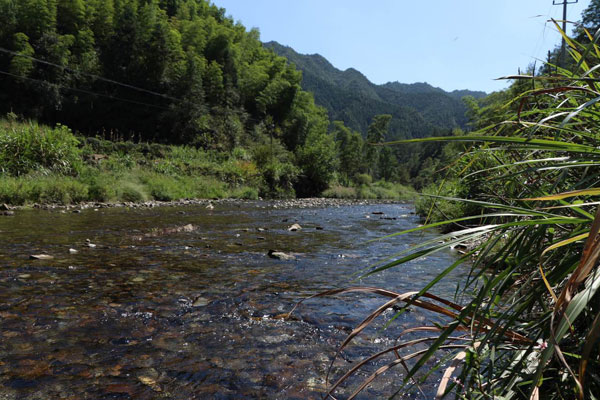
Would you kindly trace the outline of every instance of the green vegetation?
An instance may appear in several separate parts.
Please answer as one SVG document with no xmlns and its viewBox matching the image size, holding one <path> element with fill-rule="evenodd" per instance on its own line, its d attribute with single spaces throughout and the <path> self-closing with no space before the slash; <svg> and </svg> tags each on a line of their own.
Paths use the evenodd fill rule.
<svg viewBox="0 0 600 400">
<path fill-rule="evenodd" d="M 339 289 L 320 294 L 329 295 L 350 292 L 366 292 L 386 298 L 387 303 L 372 314 L 345 341 L 342 348 L 389 307 L 398 304 L 399 315 L 412 306 L 428 310 L 440 316 L 424 326 L 407 327 L 390 349 L 355 364 L 348 374 L 332 385 L 330 395 L 344 381 L 374 359 L 397 352 L 393 361 L 366 378 L 353 395 L 359 393 L 384 370 L 402 365 L 406 370 L 400 384 L 402 390 L 415 386 L 434 370 L 441 369 L 445 373 L 438 385 L 438 396 L 471 399 L 595 399 L 600 391 L 600 209 L 597 204 L 600 193 L 600 137 L 598 133 L 600 89 L 597 72 L 600 61 L 599 36 L 587 32 L 582 40 L 568 39 L 570 53 L 573 59 L 568 68 L 558 68 L 559 75 L 526 76 L 514 82 L 510 89 L 478 102 L 472 102 L 471 117 L 478 130 L 469 134 L 404 141 L 400 144 L 437 141 L 454 146 L 465 146 L 465 150 L 426 191 L 428 196 L 416 205 L 423 215 L 433 216 L 437 222 L 401 232 L 396 235 L 450 225 L 454 232 L 415 245 L 375 266 L 364 275 L 377 273 L 454 246 L 464 245 L 464 255 L 416 294 L 369 288 Z M 463 263 L 470 267 L 454 300 L 442 299 L 432 294 L 432 288 Z M 416 331 L 427 337 L 412 341 L 410 335 Z M 600 9 L 600 1 L 595 0 L 587 11 Z"/>
<path fill-rule="evenodd" d="M 400 184 L 383 181 L 378 181 L 373 184 L 365 183 L 350 187 L 344 186 L 333 186 L 326 190 L 322 193 L 323 197 L 329 198 L 348 199 L 387 199 L 401 201 L 411 201 L 415 199 L 416 194 L 412 188 Z"/>
<path fill-rule="evenodd" d="M 265 174 L 270 192 L 276 196 L 289 196 L 297 192 L 303 195 L 316 195 L 327 186 L 336 156 L 328 130 L 329 122 L 325 110 L 315 105 L 311 95 L 300 88 L 301 74 L 282 57 L 263 47 L 257 30 L 248 31 L 225 16 L 225 11 L 203 0 L 160 1 L 156 0 L 96 0 L 92 1 L 0 0 L 0 114 L 12 113 L 51 126 L 61 123 L 84 136 L 98 136 L 120 142 L 151 142 L 190 146 L 210 154 L 217 152 L 227 160 L 237 159 L 233 152 L 241 150 L 251 153 L 260 145 L 268 145 L 272 153 L 282 151 L 260 167 Z M 150 196 L 190 195 L 166 184 L 152 188 Z M 333 160 L 317 169 L 313 162 L 316 156 Z M 16 167 L 21 171 L 29 167 L 12 165 L 4 172 L 12 175 Z M 73 175 L 78 171 L 54 171 Z"/>
<path fill-rule="evenodd" d="M 165 199 L 203 195 L 213 197 L 226 196 L 230 187 L 236 195 L 273 197 L 318 196 L 331 185 L 360 186 L 353 181 L 357 175 L 368 173 L 373 179 L 410 184 L 420 170 L 414 148 L 393 150 L 372 146 L 385 140 L 427 136 L 441 132 L 433 128 L 464 126 L 464 105 L 456 98 L 464 92 L 449 94 L 425 84 L 374 86 L 355 70 L 338 82 L 338 71 L 326 65 L 323 71 L 338 84 L 347 78 L 360 83 L 362 93 L 371 92 L 379 100 L 367 99 L 365 105 L 348 96 L 348 81 L 332 103 L 351 101 L 351 106 L 329 114 L 346 122 L 355 130 L 330 122 L 327 109 L 316 105 L 311 94 L 301 89 L 302 74 L 295 66 L 260 43 L 258 30 L 248 30 L 207 0 L 59 0 L 0 1 L 0 114 L 40 122 L 30 124 L 29 132 L 3 129 L 2 175 L 7 178 L 18 176 L 29 180 L 33 174 L 55 174 L 91 185 L 90 198 Z M 113 178 L 101 177 L 90 183 L 81 181 L 86 175 L 86 146 L 94 144 L 85 137 L 114 141 L 114 147 L 93 150 L 110 158 L 101 162 L 115 174 L 122 162 L 128 184 L 118 190 L 99 187 Z M 183 176 L 202 176 L 224 183 L 218 190 L 197 188 Z M 143 176 L 142 158 L 162 159 L 152 170 L 159 175 Z M 159 144 L 180 146 L 168 149 L 174 153 L 158 158 Z M 181 176 L 171 182 L 161 181 L 160 174 Z M 67 125 L 77 135 L 62 135 Z M 236 187 L 242 185 L 253 190 L 238 192 Z M 370 192 L 358 190 L 358 195 L 372 196 Z M 45 140 L 39 147 L 32 140 Z M 35 148 L 40 154 L 25 154 Z M 305 84 L 312 73 L 305 72 Z M 37 136 L 37 129 L 47 132 Z"/>
<path fill-rule="evenodd" d="M 0 202 L 18 205 L 33 203 L 57 203 L 66 204 L 87 201 L 112 202 L 116 201 L 139 202 L 150 200 L 165 201 L 196 198 L 227 198 L 256 199 L 260 197 L 287 198 L 295 196 L 294 183 L 302 179 L 308 180 L 301 186 L 331 198 L 412 200 L 414 195 L 413 190 L 400 184 L 382 180 L 373 184 L 372 175 L 359 171 L 366 171 L 365 159 L 368 151 L 380 151 L 364 144 L 358 133 L 353 133 L 357 144 L 351 171 L 338 167 L 336 154 L 344 155 L 340 141 L 334 141 L 332 135 L 309 137 L 298 153 L 300 157 L 305 157 L 308 168 L 301 170 L 293 163 L 294 155 L 278 143 L 254 144 L 249 150 L 239 147 L 230 152 L 207 150 L 184 146 L 113 141 L 92 137 L 76 137 L 69 128 L 61 125 L 51 128 L 32 122 L 19 122 L 12 114 L 8 120 L 0 120 L 0 163 L 3 169 L 0 175 Z M 340 186 L 340 173 L 346 186 Z"/>
<path fill-rule="evenodd" d="M 448 130 L 465 127 L 468 121 L 465 116 L 466 106 L 461 102 L 462 97 L 470 95 L 479 98 L 485 96 L 484 92 L 458 91 L 448 93 L 425 83 L 403 84 L 396 82 L 378 85 L 372 83 L 358 71 L 351 68 L 345 71 L 338 70 L 320 55 L 301 55 L 293 49 L 275 42 L 269 42 L 264 45 L 274 50 L 278 55 L 284 56 L 303 72 L 302 85 L 303 89 L 314 93 L 316 103 L 327 109 L 331 120 L 343 121 L 346 126 L 356 131 L 365 132 L 372 121 L 374 115 L 387 114 L 392 116 L 389 132 L 385 137 L 386 141 L 431 136 L 434 130 Z"/>
<path fill-rule="evenodd" d="M 18 205 L 33 203 L 54 203 L 67 204 L 88 201 L 110 202 L 115 201 L 140 202 L 154 199 L 164 201 L 195 198 L 230 198 L 257 199 L 259 194 L 268 193 L 270 189 L 259 169 L 242 149 L 227 153 L 200 150 L 194 147 L 125 142 L 116 142 L 95 138 L 77 138 L 68 128 L 61 126 L 52 129 L 38 124 L 13 121 L 0 121 L 0 145 L 3 151 L 0 155 L 0 164 L 5 169 L 0 176 L 0 202 Z"/>
</svg>

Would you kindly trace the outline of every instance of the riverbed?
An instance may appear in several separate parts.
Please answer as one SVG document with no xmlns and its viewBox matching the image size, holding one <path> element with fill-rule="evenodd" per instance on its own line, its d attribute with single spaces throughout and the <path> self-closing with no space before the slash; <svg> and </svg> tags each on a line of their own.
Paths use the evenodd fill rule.
<svg viewBox="0 0 600 400">
<path fill-rule="evenodd" d="M 410 204 L 340 204 L 336 206 L 288 207 L 278 202 L 255 201 L 251 202 L 220 202 L 209 208 L 203 205 L 145 208 L 89 208 L 77 213 L 64 210 L 18 210 L 14 216 L 0 217 L 0 399 L 295 399 L 322 398 L 326 385 L 325 376 L 341 342 L 358 323 L 386 300 L 369 295 L 355 294 L 313 299 L 302 303 L 289 319 L 282 318 L 298 301 L 327 289 L 359 285 L 377 286 L 402 292 L 420 289 L 457 258 L 450 249 L 352 283 L 358 271 L 389 256 L 438 235 L 430 231 L 370 242 L 376 239 L 420 224 Z M 395 312 L 386 312 L 378 325 L 356 338 L 334 363 L 331 377 L 335 380 L 355 362 L 394 343 L 394 335 L 408 327 L 438 321 L 436 316 L 415 309 L 401 315 L 385 330 L 382 326 Z M 372 398 L 392 395 L 400 380 L 394 371 L 375 381 L 359 398 Z M 433 290 L 437 294 L 451 299 L 464 270 L 459 270 Z M 335 393 L 344 398 L 383 362 L 373 365 Z M 400 398 L 431 398 L 436 377 Z M 285 253 L 290 259 L 269 258 L 269 249 Z M 31 255 L 49 255 L 51 259 L 30 260 Z M 290 232 L 295 223 L 302 228 Z"/>
</svg>

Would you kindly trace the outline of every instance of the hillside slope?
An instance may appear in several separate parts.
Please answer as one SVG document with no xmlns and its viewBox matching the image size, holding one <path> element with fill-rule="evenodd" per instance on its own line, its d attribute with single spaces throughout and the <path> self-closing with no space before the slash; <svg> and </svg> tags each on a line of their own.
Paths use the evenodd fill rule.
<svg viewBox="0 0 600 400">
<path fill-rule="evenodd" d="M 300 54 L 290 47 L 272 41 L 263 45 L 292 62 L 303 73 L 302 88 L 314 94 L 316 103 L 327 108 L 331 120 L 340 120 L 353 129 L 365 132 L 374 115 L 381 114 L 389 114 L 393 116 L 389 135 L 390 139 L 428 136 L 438 129 L 449 129 L 466 126 L 467 120 L 465 116 L 466 109 L 461 98 L 468 95 L 478 98 L 485 96 L 485 93 L 466 90 L 448 92 L 425 83 L 403 84 L 395 81 L 381 85 L 373 84 L 360 72 L 352 68 L 342 71 L 336 68 L 320 54 L 306 55 Z"/>
</svg>

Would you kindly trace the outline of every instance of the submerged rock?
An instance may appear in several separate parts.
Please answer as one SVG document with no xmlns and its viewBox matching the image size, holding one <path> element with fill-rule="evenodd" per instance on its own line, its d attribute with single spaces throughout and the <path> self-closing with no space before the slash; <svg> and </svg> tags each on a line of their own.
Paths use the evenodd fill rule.
<svg viewBox="0 0 600 400">
<path fill-rule="evenodd" d="M 206 298 L 202 297 L 197 297 L 192 304 L 193 307 L 202 307 L 207 306 L 210 302 L 211 301 Z"/>
</svg>

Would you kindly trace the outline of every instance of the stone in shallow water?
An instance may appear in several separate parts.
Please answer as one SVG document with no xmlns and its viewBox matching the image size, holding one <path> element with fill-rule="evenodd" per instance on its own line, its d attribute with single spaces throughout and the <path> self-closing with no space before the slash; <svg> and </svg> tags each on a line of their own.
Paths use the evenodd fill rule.
<svg viewBox="0 0 600 400">
<path fill-rule="evenodd" d="M 192 304 L 193 307 L 200 307 L 207 306 L 210 302 L 211 301 L 203 297 L 197 297 Z"/>
<path fill-rule="evenodd" d="M 298 224 L 294 223 L 296 224 L 291 225 L 288 229 L 288 231 L 298 231 L 302 229 L 302 227 Z"/>
<path fill-rule="evenodd" d="M 54 258 L 53 256 L 45 254 L 39 254 L 37 255 L 30 255 L 30 257 L 29 258 L 33 260 L 50 260 Z"/>
<path fill-rule="evenodd" d="M 269 250 L 268 255 L 271 258 L 282 260 L 295 260 L 295 256 L 282 252 L 274 250 Z"/>
</svg>

